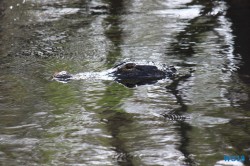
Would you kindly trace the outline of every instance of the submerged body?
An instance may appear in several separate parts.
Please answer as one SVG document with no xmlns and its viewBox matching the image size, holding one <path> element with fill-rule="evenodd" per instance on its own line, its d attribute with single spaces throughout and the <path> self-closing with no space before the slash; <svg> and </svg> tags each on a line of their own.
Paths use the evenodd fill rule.
<svg viewBox="0 0 250 166">
<path fill-rule="evenodd" d="M 128 87 L 133 87 L 137 85 L 150 84 L 154 83 L 161 79 L 168 77 L 170 78 L 174 76 L 177 70 L 173 67 L 167 68 L 163 70 L 158 69 L 156 66 L 152 65 L 144 65 L 132 63 L 122 63 L 116 66 L 115 66 L 113 71 L 107 74 L 109 75 L 109 76 L 114 78 L 114 80 Z M 74 76 L 64 71 L 61 72 L 57 73 L 54 75 L 54 79 L 65 82 L 71 80 Z"/>
</svg>

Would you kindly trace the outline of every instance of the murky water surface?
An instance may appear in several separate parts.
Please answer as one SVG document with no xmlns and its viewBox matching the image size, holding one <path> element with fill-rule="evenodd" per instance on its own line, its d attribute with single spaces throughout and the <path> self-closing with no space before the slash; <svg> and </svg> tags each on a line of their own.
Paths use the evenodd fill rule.
<svg viewBox="0 0 250 166">
<path fill-rule="evenodd" d="M 232 28 L 233 24 L 231 18 L 227 16 L 229 6 L 225 1 L 159 0 L 152 1 L 136 0 L 119 1 L 113 0 L 60 0 L 1 0 L 0 5 L 0 101 L 0 165 L 140 165 L 224 165 L 224 155 L 246 155 L 245 166 L 249 164 L 250 147 L 249 78 L 247 74 L 242 75 L 237 72 L 242 63 L 242 55 L 235 51 L 235 35 Z M 181 72 L 187 72 L 191 68 L 195 70 L 192 77 L 173 82 L 166 79 L 150 85 L 145 85 L 129 88 L 108 79 L 87 79 L 73 80 L 66 84 L 50 80 L 53 73 L 59 71 L 66 70 L 72 73 L 100 72 L 109 69 L 116 64 L 125 60 L 170 65 L 174 65 Z M 237 165 L 245 165 L 239 162 L 233 162 Z"/>
</svg>

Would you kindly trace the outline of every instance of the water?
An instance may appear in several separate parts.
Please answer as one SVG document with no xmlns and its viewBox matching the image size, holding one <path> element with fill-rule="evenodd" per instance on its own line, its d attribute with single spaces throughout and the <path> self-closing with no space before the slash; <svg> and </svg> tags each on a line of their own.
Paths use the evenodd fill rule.
<svg viewBox="0 0 250 166">
<path fill-rule="evenodd" d="M 230 8 L 230 2 L 197 0 L 169 1 L 160 0 L 152 1 L 126 1 L 104 0 L 91 1 L 69 0 L 60 1 L 8 0 L 1 0 L 0 5 L 0 59 L 0 165 L 203 165 L 225 165 L 224 155 L 238 156 L 245 155 L 246 159 L 245 163 L 237 162 L 230 163 L 237 165 L 249 165 L 249 129 L 250 125 L 249 102 L 249 73 L 247 69 L 247 49 L 243 40 L 239 40 L 238 36 L 245 37 L 236 29 L 243 25 L 232 16 L 233 11 L 238 9 Z M 74 73 L 98 73 L 109 69 L 124 60 L 153 62 L 159 64 L 174 65 L 181 72 L 186 72 L 191 68 L 195 70 L 192 77 L 175 81 L 161 80 L 154 84 L 128 88 L 112 80 L 106 79 L 87 79 L 73 80 L 66 84 L 54 81 L 50 77 L 56 72 L 64 70 Z M 171 116 L 173 112 L 178 118 L 164 118 L 163 114 Z"/>
</svg>

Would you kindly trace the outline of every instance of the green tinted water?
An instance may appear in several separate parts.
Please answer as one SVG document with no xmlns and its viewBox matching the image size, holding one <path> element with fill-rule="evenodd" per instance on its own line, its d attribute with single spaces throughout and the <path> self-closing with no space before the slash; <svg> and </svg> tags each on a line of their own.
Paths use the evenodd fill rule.
<svg viewBox="0 0 250 166">
<path fill-rule="evenodd" d="M 232 22 L 226 15 L 228 8 L 226 2 L 194 1 L 165 1 L 161 0 L 153 1 L 114 1 L 110 0 L 96 1 L 34 1 L 30 0 L 22 1 L 13 0 L 0 2 L 4 15 L 1 16 L 0 40 L 0 114 L 0 165 L 203 165 L 215 165 L 224 161 L 224 155 L 245 155 L 248 161 L 249 149 L 249 85 L 242 81 L 237 72 L 241 62 L 239 56 L 234 53 L 234 35 L 231 28 Z M 166 88 L 170 83 L 166 80 L 154 84 L 128 88 L 111 80 L 93 79 L 75 80 L 65 84 L 51 80 L 53 72 L 66 70 L 72 73 L 104 71 L 127 58 L 131 60 L 146 61 L 176 66 L 180 72 L 188 71 L 191 67 L 195 69 L 194 76 L 171 85 L 172 89 Z M 184 121 L 173 121 L 165 118 L 161 115 L 170 113 L 174 112 L 188 118 Z"/>
</svg>

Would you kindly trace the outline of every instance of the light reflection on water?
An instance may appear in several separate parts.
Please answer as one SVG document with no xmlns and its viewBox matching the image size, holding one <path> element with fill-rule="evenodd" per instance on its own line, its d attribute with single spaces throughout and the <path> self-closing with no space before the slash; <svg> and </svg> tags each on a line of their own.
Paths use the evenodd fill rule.
<svg viewBox="0 0 250 166">
<path fill-rule="evenodd" d="M 2 57 L 0 75 L 0 112 L 0 163 L 5 165 L 109 165 L 214 165 L 221 162 L 224 154 L 243 153 L 248 154 L 241 149 L 247 149 L 249 114 L 241 105 L 249 100 L 248 93 L 249 87 L 242 83 L 235 72 L 239 66 L 239 58 L 235 59 L 234 50 L 234 38 L 231 28 L 232 24 L 226 16 L 227 6 L 226 2 L 180 1 L 128 1 L 124 2 L 108 1 L 66 1 L 27 1 L 17 6 L 14 1 L 6 1 L 6 16 L 0 18 L 3 23 L 0 30 L 2 42 L 0 46 L 0 52 Z M 153 63 L 160 68 L 160 64 L 175 65 L 180 72 L 186 72 L 191 68 L 196 69 L 192 77 L 176 82 L 165 79 L 154 84 L 128 88 L 115 82 L 110 77 L 106 77 L 111 67 L 127 58 L 135 61 L 149 64 Z M 51 80 L 51 75 L 56 71 L 66 70 L 75 74 L 77 79 L 65 84 Z M 176 121 L 165 118 L 161 115 L 175 113 L 180 116 L 189 117 L 184 121 Z M 242 142 L 237 143 L 239 134 Z"/>
</svg>

